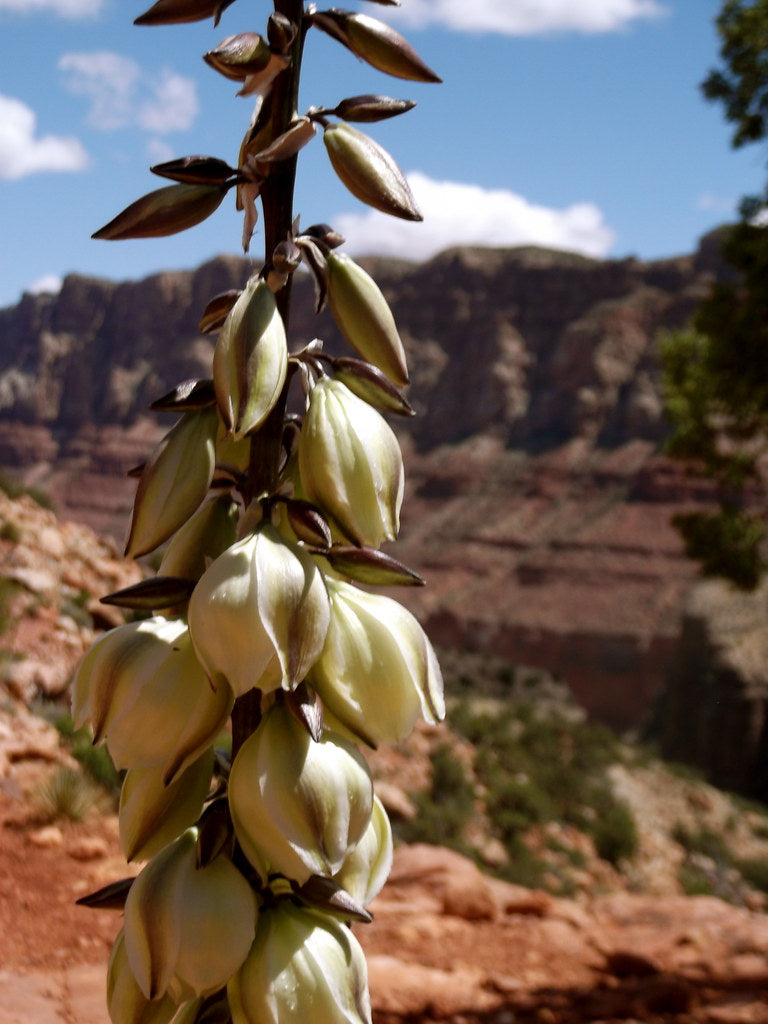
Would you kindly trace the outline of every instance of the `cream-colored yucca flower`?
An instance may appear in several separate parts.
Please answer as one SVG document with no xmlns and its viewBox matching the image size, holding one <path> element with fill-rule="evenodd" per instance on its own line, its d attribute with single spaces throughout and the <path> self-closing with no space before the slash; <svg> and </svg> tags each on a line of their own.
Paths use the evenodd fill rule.
<svg viewBox="0 0 768 1024">
<path fill-rule="evenodd" d="M 250 885 L 223 852 L 202 868 L 196 864 L 197 829 L 189 829 L 150 860 L 132 884 L 126 901 L 124 934 L 127 959 L 140 990 L 149 999 L 159 999 L 169 992 L 179 1003 L 196 995 L 210 994 L 225 984 L 245 960 L 255 935 L 258 911 L 255 895 Z"/>
<path fill-rule="evenodd" d="M 125 948 L 124 931 L 120 930 L 113 944 L 107 970 L 107 1007 L 111 1024 L 168 1024 L 174 1017 L 178 1009 L 176 1001 L 166 994 L 161 999 L 149 1000 L 141 990 L 130 968 Z"/>
<path fill-rule="evenodd" d="M 128 769 L 121 788 L 118 816 L 120 845 L 127 860 L 148 860 L 198 820 L 209 792 L 214 764 L 213 748 L 209 748 L 169 784 L 164 781 L 162 768 L 157 766 Z"/>
<path fill-rule="evenodd" d="M 299 471 L 304 494 L 332 516 L 347 535 L 358 543 L 378 547 L 382 542 L 395 539 L 399 529 L 399 517 L 404 485 L 402 454 L 395 435 L 382 416 L 339 381 L 323 377 L 312 389 L 299 440 Z"/>
<path fill-rule="evenodd" d="M 199 580 L 190 600 L 188 611 L 189 628 L 198 657 L 212 681 L 224 680 L 237 697 L 256 686 L 266 692 L 281 687 L 291 689 L 302 680 L 322 649 L 330 616 L 329 602 L 322 575 L 310 556 L 300 547 L 284 539 L 273 525 L 264 522 L 251 534 L 232 546 L 214 561 Z"/>
<path fill-rule="evenodd" d="M 248 958 L 228 984 L 227 991 L 233 1024 L 370 1024 L 370 1005 L 365 957 L 357 940 L 349 929 L 323 913 L 282 900 L 275 906 L 261 913 L 256 937 Z"/>
<path fill-rule="evenodd" d="M 399 603 L 388 597 L 367 592 L 346 582 L 328 577 L 326 582 L 331 604 L 331 619 L 324 647 L 310 674 L 310 681 L 333 716 L 346 728 L 373 747 L 382 742 L 399 742 L 408 735 L 420 715 L 433 725 L 445 715 L 442 675 L 432 646 L 415 617 Z"/>
<path fill-rule="evenodd" d="M 378 797 L 374 796 L 371 820 L 361 840 L 348 854 L 340 870 L 333 875 L 334 880 L 360 904 L 364 906 L 371 902 L 384 886 L 392 866 L 393 852 L 393 839 L 389 818 L 383 805 Z"/>
<path fill-rule="evenodd" d="M 155 549 L 181 527 L 200 505 L 205 497 L 212 479 L 215 463 L 215 444 L 219 423 L 215 408 L 210 407 L 185 413 L 159 443 L 144 467 L 138 484 L 125 556 L 137 558 Z"/>
<path fill-rule="evenodd" d="M 361 840 L 370 822 L 373 796 L 372 783 L 365 761 L 350 741 L 327 731 L 319 742 L 314 741 L 285 705 L 279 702 L 269 710 L 256 731 L 244 742 L 233 763 L 229 783 L 229 804 L 237 838 L 249 860 L 265 878 L 270 871 L 277 871 L 303 884 L 312 874 L 331 875 L 340 870 L 350 850 Z"/>
<path fill-rule="evenodd" d="M 73 717 L 78 726 L 91 722 L 96 742 L 104 738 L 116 767 L 125 769 L 157 766 L 166 782 L 193 762 L 211 745 L 229 716 L 233 702 L 232 693 L 224 683 L 212 686 L 194 652 L 187 627 L 183 620 L 157 617 L 118 627 L 97 640 L 81 662 L 73 684 Z"/>
<path fill-rule="evenodd" d="M 164 552 L 157 575 L 194 580 L 198 580 L 210 563 L 214 559 L 235 542 L 238 511 L 237 506 L 229 494 L 210 495 L 171 539 Z"/>
</svg>

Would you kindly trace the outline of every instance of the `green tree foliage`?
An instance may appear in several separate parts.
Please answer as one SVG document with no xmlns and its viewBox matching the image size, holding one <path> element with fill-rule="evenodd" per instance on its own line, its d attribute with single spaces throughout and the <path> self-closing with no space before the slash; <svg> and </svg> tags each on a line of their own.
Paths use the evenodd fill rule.
<svg viewBox="0 0 768 1024">
<path fill-rule="evenodd" d="M 757 501 L 765 491 L 758 466 L 768 438 L 768 233 L 760 216 L 766 200 L 748 196 L 741 204 L 742 221 L 722 231 L 722 254 L 728 272 L 716 282 L 697 312 L 689 330 L 673 332 L 662 339 L 661 352 L 667 411 L 673 430 L 666 449 L 674 457 L 691 462 L 696 470 L 714 481 L 718 508 L 712 512 L 681 515 L 674 520 L 684 538 L 688 555 L 699 561 L 705 575 L 723 575 L 745 589 L 754 588 L 766 567 L 762 543 L 765 532 Z M 734 148 L 766 138 L 768 125 L 768 0 L 726 0 L 716 23 L 721 42 L 721 66 L 711 71 L 701 86 L 706 98 L 723 104 L 727 120 L 734 126 L 732 141 Z"/>
</svg>

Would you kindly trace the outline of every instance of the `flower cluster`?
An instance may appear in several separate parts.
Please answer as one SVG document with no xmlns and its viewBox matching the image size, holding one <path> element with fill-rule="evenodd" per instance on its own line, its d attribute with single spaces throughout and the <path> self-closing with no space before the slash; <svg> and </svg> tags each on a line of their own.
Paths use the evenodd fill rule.
<svg viewBox="0 0 768 1024">
<path fill-rule="evenodd" d="M 139 874 L 80 901 L 96 906 L 124 906 L 125 922 L 111 953 L 107 1003 L 113 1024 L 218 1021 L 240 1024 L 365 1024 L 370 1018 L 365 961 L 350 924 L 371 919 L 366 907 L 383 886 L 392 858 L 392 832 L 360 747 L 404 739 L 420 716 L 433 724 L 444 716 L 441 673 L 433 650 L 419 623 L 400 603 L 369 588 L 423 583 L 419 576 L 381 548 L 397 538 L 403 492 L 403 456 L 385 413 L 412 413 L 399 389 L 409 382 L 405 351 L 387 300 L 367 272 L 338 249 L 344 240 L 324 224 L 300 231 L 268 185 L 322 125 L 331 164 L 358 199 L 400 217 L 420 218 L 405 180 L 390 155 L 347 121 L 374 121 L 407 111 L 413 104 L 380 96 L 356 96 L 296 119 L 292 106 L 305 34 L 316 27 L 382 71 L 420 81 L 437 80 L 402 37 L 374 18 L 282 0 L 269 20 L 266 38 L 251 32 L 228 38 L 205 58 L 215 70 L 244 84 L 240 93 L 257 99 L 236 170 L 215 157 L 186 157 L 153 169 L 177 182 L 134 203 L 96 235 L 109 239 L 180 231 L 211 213 L 231 186 L 245 215 L 245 245 L 255 224 L 254 199 L 262 194 L 269 258 L 239 293 L 214 297 L 202 315 L 201 331 L 217 334 L 210 380 L 183 382 L 153 405 L 180 415 L 141 470 L 126 550 L 134 558 L 164 547 L 157 574 L 104 600 L 148 614 L 97 639 L 73 680 L 73 713 L 77 726 L 88 724 L 125 774 L 119 809 L 120 842 L 127 859 L 145 862 Z M 285 333 L 291 275 L 303 261 L 315 278 L 319 310 L 325 303 L 356 356 L 330 358 L 317 338 L 291 353 Z M 219 17 L 232 0 L 159 0 L 137 21 L 147 25 Z M 231 727 L 232 756 L 218 749 Z M 304 412 L 288 414 L 290 390 Z"/>
</svg>

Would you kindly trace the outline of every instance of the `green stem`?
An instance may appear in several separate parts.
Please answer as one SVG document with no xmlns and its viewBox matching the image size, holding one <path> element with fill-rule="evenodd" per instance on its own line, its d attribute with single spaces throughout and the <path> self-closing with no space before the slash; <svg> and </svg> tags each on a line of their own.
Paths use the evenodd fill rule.
<svg viewBox="0 0 768 1024">
<path fill-rule="evenodd" d="M 243 493 L 246 505 L 260 494 L 274 492 L 278 477 L 288 384 L 265 422 L 252 439 L 247 480 Z M 301 63 L 305 33 L 303 0 L 274 0 L 274 11 L 286 16 L 298 29 L 291 51 L 291 64 L 274 82 L 272 98 L 272 139 L 286 131 L 297 114 Z M 293 221 L 294 190 L 297 160 L 295 156 L 277 165 L 264 184 L 261 195 L 265 242 L 265 262 L 270 260 L 277 244 L 290 237 Z M 242 744 L 257 728 L 261 717 L 261 691 L 253 690 L 237 699 L 232 714 L 232 758 L 236 755 Z M 291 278 L 277 294 L 277 304 L 287 332 L 290 308 Z"/>
</svg>

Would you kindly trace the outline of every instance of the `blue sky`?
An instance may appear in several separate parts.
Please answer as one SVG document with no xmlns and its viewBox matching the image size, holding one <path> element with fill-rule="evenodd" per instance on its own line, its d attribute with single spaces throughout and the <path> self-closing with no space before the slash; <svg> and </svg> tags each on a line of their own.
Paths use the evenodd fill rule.
<svg viewBox="0 0 768 1024">
<path fill-rule="evenodd" d="M 373 70 L 319 32 L 309 34 L 303 77 L 303 105 L 334 105 L 344 96 L 376 91 L 417 101 L 416 109 L 393 121 L 365 127 L 394 156 L 409 178 L 426 220 L 416 226 L 366 210 L 334 177 L 319 136 L 301 154 L 296 208 L 305 223 L 329 221 L 346 235 L 350 253 L 385 252 L 421 259 L 453 243 L 545 244 L 601 256 L 655 258 L 691 251 L 700 235 L 732 215 L 740 195 L 761 189 L 767 155 L 760 146 L 734 153 L 721 110 L 701 100 L 697 85 L 717 59 L 716 0 L 403 0 L 400 9 L 347 0 L 347 7 L 391 22 L 444 78 L 443 86 L 398 81 Z M 194 267 L 219 252 L 238 252 L 241 225 L 230 198 L 207 222 L 173 238 L 119 242 L 94 241 L 89 236 L 135 198 L 165 183 L 148 172 L 150 163 L 196 152 L 234 161 L 253 101 L 235 96 L 237 85 L 212 72 L 199 58 L 227 35 L 247 30 L 262 31 L 272 5 L 266 0 L 238 0 L 224 12 L 221 22 L 150 28 L 131 25 L 150 0 L 0 0 L 0 29 L 7 44 L 0 72 L 0 221 L 3 231 L 0 305 L 13 304 L 24 290 L 52 289 L 69 270 L 117 279 L 140 277 L 160 269 Z M 259 263 L 261 237 L 258 227 L 251 253 Z"/>
</svg>

